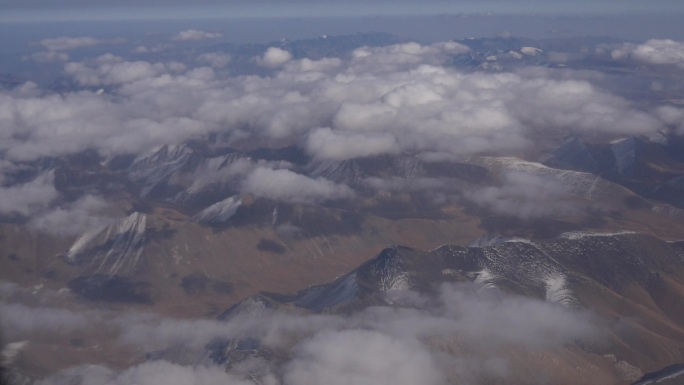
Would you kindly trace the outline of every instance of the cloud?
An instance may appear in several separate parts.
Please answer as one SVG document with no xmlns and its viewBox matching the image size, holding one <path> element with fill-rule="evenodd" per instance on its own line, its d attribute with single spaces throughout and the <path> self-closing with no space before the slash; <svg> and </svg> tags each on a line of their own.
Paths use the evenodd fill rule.
<svg viewBox="0 0 684 385">
<path fill-rule="evenodd" d="M 41 232 L 58 235 L 75 235 L 90 229 L 102 227 L 110 223 L 112 219 L 103 213 L 111 207 L 103 198 L 92 195 L 85 195 L 73 202 L 59 202 L 61 197 L 54 185 L 54 172 L 46 172 L 23 184 L 15 184 L 8 187 L 0 187 L 0 214 L 12 215 L 18 214 L 28 218 L 28 226 Z"/>
<path fill-rule="evenodd" d="M 54 175 L 51 171 L 38 176 L 34 179 L 28 182 L 7 187 L 0 187 L 0 213 L 5 214 L 17 213 L 25 216 L 29 216 L 39 211 L 44 209 L 52 202 L 58 198 L 59 194 L 54 186 Z"/>
<path fill-rule="evenodd" d="M 581 213 L 586 204 L 580 201 L 574 200 L 567 187 L 553 177 L 518 171 L 509 171 L 503 176 L 502 186 L 490 186 L 464 193 L 465 197 L 470 201 L 494 213 L 527 219 L 545 217 L 559 217 Z"/>
<path fill-rule="evenodd" d="M 164 361 L 151 361 L 116 372 L 103 368 L 95 370 L 90 366 L 66 370 L 45 380 L 42 384 L 65 384 L 77 377 L 84 381 L 97 380 L 109 384 L 138 383 L 142 384 L 213 383 L 237 384 L 255 379 L 264 384 L 386 384 L 444 384 L 458 382 L 477 383 L 479 378 L 507 380 L 515 368 L 509 352 L 536 352 L 559 349 L 578 340 L 596 341 L 603 330 L 589 313 L 538 300 L 508 295 L 473 285 L 443 284 L 435 298 L 408 291 L 388 292 L 387 296 L 395 305 L 373 306 L 344 315 L 310 315 L 264 310 L 256 314 L 243 314 L 225 321 L 165 319 L 153 314 L 134 314 L 106 318 L 105 325 L 118 327 L 121 343 L 144 349 L 190 349 L 202 357 L 205 346 L 215 339 L 254 339 L 279 358 L 271 361 L 255 357 L 232 363 L 228 370 L 208 362 L 204 365 L 186 366 Z"/>
<path fill-rule="evenodd" d="M 37 52 L 30 55 L 29 57 L 34 60 L 40 62 L 48 62 L 67 61 L 69 60 L 69 56 L 67 53 L 58 51 L 40 51 L 42 52 Z"/>
<path fill-rule="evenodd" d="M 66 333 L 84 328 L 89 325 L 88 317 L 82 314 L 63 309 L 47 307 L 30 307 L 19 304 L 6 304 L 0 303 L 0 328 L 3 333 L 3 341 L 25 338 L 38 333 Z"/>
<path fill-rule="evenodd" d="M 263 65 L 278 65 L 269 76 L 242 75 L 234 76 L 205 67 L 191 68 L 176 62 L 131 61 L 112 55 L 104 55 L 90 61 L 66 63 L 65 70 L 78 84 L 87 87 L 109 86 L 112 90 L 99 96 L 85 90 L 56 94 L 46 92 L 27 95 L 14 91 L 0 91 L 0 120 L 5 128 L 0 146 L 9 159 L 31 160 L 38 157 L 72 153 L 88 148 L 97 150 L 104 156 L 145 151 L 159 145 L 176 143 L 217 132 L 232 146 L 257 141 L 266 145 L 300 145 L 315 158 L 340 160 L 382 154 L 440 152 L 458 155 L 487 152 L 504 154 L 530 148 L 538 136 L 559 133 L 626 135 L 655 133 L 664 126 L 661 120 L 637 108 L 631 103 L 592 85 L 589 80 L 555 79 L 552 71 L 533 71 L 514 73 L 464 73 L 448 66 L 451 59 L 468 51 L 468 47 L 452 42 L 424 45 L 411 43 L 379 47 L 362 47 L 343 58 L 295 59 L 286 51 L 272 47 L 259 60 Z M 197 58 L 202 62 L 220 69 L 229 59 L 217 54 Z M 572 71 L 565 70 L 565 77 L 572 77 Z"/>
<path fill-rule="evenodd" d="M 165 361 L 153 361 L 138 365 L 117 373 L 105 367 L 93 365 L 69 369 L 47 380 L 38 381 L 36 385 L 65 385 L 74 383 L 74 379 L 78 379 L 80 385 L 125 385 L 129 384 L 150 385 L 184 385 L 189 384 L 208 385 L 213 384 L 236 385 L 253 385 L 251 381 L 244 379 L 240 379 L 235 376 L 225 372 L 220 367 L 214 366 L 209 367 L 203 366 L 190 367 L 173 364 Z"/>
<path fill-rule="evenodd" d="M 275 47 L 269 47 L 263 55 L 263 56 L 257 59 L 257 63 L 262 66 L 270 68 L 275 68 L 281 66 L 286 63 L 290 61 L 293 57 L 291 53 L 285 50 Z"/>
<path fill-rule="evenodd" d="M 267 168 L 258 168 L 247 176 L 242 187 L 243 191 L 251 193 L 255 195 L 277 200 L 296 202 L 317 202 L 329 200 L 349 199 L 353 197 L 355 192 L 346 185 L 336 184 L 323 178 L 319 178 L 313 179 L 297 173 L 284 169 L 275 170 Z"/>
<path fill-rule="evenodd" d="M 102 43 L 102 41 L 91 37 L 59 37 L 57 38 L 52 38 L 44 39 L 40 41 L 40 45 L 41 45 L 50 51 L 61 51 L 72 50 L 78 48 L 87 47 L 97 45 Z"/>
<path fill-rule="evenodd" d="M 651 65 L 676 67 L 680 69 L 684 69 L 684 43 L 667 39 L 651 39 L 642 44 L 634 44 L 628 43 L 612 50 L 611 55 L 614 59 L 630 59 L 645 64 Z"/>
<path fill-rule="evenodd" d="M 230 55 L 218 52 L 211 52 L 200 55 L 197 59 L 200 63 L 208 63 L 211 67 L 219 69 L 227 67 L 231 61 L 231 57 Z"/>
<path fill-rule="evenodd" d="M 134 384 L 147 385 L 159 385 L 164 384 L 173 385 L 196 384 L 216 384 L 239 385 L 250 385 L 254 383 L 245 379 L 239 379 L 216 366 L 208 367 L 199 366 L 192 368 L 176 365 L 162 361 L 157 361 L 140 365 L 127 370 L 118 375 L 107 384 L 114 385 Z"/>
<path fill-rule="evenodd" d="M 329 128 L 320 128 L 311 131 L 307 138 L 305 146 L 307 152 L 317 158 L 342 160 L 352 158 L 363 157 L 371 155 L 397 153 L 400 149 L 397 138 L 393 135 L 389 133 L 372 133 L 368 134 L 348 132 L 336 132 Z"/>
<path fill-rule="evenodd" d="M 172 38 L 173 41 L 195 41 L 209 39 L 214 39 L 219 38 L 223 35 L 217 32 L 207 32 L 199 30 L 189 29 L 179 33 Z"/>
<path fill-rule="evenodd" d="M 341 331 L 324 331 L 301 343 L 293 349 L 295 357 L 285 368 L 284 382 L 290 384 L 313 385 L 324 383 L 332 385 L 356 384 L 363 385 L 380 385 L 445 384 L 443 374 L 439 371 L 430 354 L 417 340 L 410 338 L 403 339 L 390 336 L 380 332 L 363 330 L 345 330 Z"/>
<path fill-rule="evenodd" d="M 66 236 L 78 235 L 90 230 L 102 228 L 112 223 L 114 219 L 104 213 L 110 208 L 110 204 L 101 197 L 90 195 L 86 195 L 73 202 L 67 203 L 55 208 L 39 213 L 35 213 L 29 222 L 29 226 L 38 231 L 51 234 Z"/>
<path fill-rule="evenodd" d="M 69 55 L 64 51 L 70 51 L 75 49 L 94 46 L 104 44 L 120 44 L 125 42 L 125 39 L 102 40 L 90 37 L 59 37 L 57 38 L 49 38 L 41 40 L 38 44 L 45 48 L 47 51 L 37 52 L 32 54 L 28 57 L 36 61 L 43 62 L 48 62 L 65 61 L 69 60 Z"/>
<path fill-rule="evenodd" d="M 92 63 L 72 62 L 66 64 L 65 69 L 66 74 L 73 77 L 80 85 L 87 86 L 110 85 L 119 85 L 133 82 L 145 79 L 155 78 L 170 72 L 181 71 L 185 69 L 183 64 L 172 62 L 167 64 L 157 63 L 151 63 L 144 61 L 125 61 L 120 57 L 108 54 L 97 57 Z"/>
<path fill-rule="evenodd" d="M 655 109 L 654 113 L 663 123 L 673 128 L 676 133 L 680 135 L 684 135 L 684 109 L 679 108 L 672 106 L 662 106 Z"/>
</svg>

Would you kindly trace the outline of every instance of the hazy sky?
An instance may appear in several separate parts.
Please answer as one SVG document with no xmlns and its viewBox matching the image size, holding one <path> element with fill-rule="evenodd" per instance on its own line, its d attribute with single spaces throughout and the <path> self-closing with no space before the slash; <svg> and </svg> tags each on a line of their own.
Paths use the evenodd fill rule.
<svg viewBox="0 0 684 385">
<path fill-rule="evenodd" d="M 108 0 L 63 0 L 57 3 L 51 0 L 3 0 L 0 4 L 0 12 L 4 21 L 22 20 L 99 19 L 160 18 L 217 17 L 333 16 L 368 15 L 396 15 L 487 12 L 506 13 L 598 14 L 632 12 L 671 12 L 684 11 L 684 6 L 679 0 L 654 0 L 650 1 L 636 0 L 577 0 L 573 1 L 559 0 L 463 0 L 450 1 L 438 0 L 416 1 L 407 0 L 397 1 L 382 0 L 368 1 L 353 0 L 349 1 L 315 0 L 258 0 L 254 1 L 238 0 L 201 0 L 190 3 L 186 0 L 122 0 L 115 3 Z"/>
</svg>

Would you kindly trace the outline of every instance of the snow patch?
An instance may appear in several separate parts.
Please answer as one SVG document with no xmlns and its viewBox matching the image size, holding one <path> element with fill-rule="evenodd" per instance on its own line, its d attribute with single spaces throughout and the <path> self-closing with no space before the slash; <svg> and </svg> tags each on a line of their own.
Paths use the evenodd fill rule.
<svg viewBox="0 0 684 385">
<path fill-rule="evenodd" d="M 9 343 L 3 347 L 0 353 L 2 357 L 2 365 L 9 365 L 13 363 L 16 357 L 20 352 L 28 343 L 28 341 L 21 341 L 17 342 Z"/>
<path fill-rule="evenodd" d="M 205 223 L 219 223 L 224 222 L 231 218 L 242 204 L 241 199 L 237 196 L 233 196 L 216 203 L 208 207 L 197 214 L 193 218 L 196 222 Z"/>
<path fill-rule="evenodd" d="M 575 300 L 571 290 L 567 287 L 566 278 L 564 275 L 558 274 L 545 277 L 544 281 L 546 288 L 546 294 L 545 292 L 546 301 L 566 305 L 574 304 Z"/>
<path fill-rule="evenodd" d="M 491 271 L 486 268 L 480 271 L 475 273 L 476 277 L 474 281 L 475 283 L 480 285 L 485 288 L 491 289 L 496 288 L 495 281 L 496 277 Z"/>
<path fill-rule="evenodd" d="M 70 248 L 66 256 L 67 261 L 71 263 L 79 263 L 90 251 L 94 254 L 89 256 L 91 265 L 94 269 L 94 274 L 105 271 L 111 275 L 115 274 L 126 265 L 130 268 L 135 268 L 144 250 L 145 236 L 147 224 L 147 215 L 135 212 L 117 223 L 99 231 L 87 233 L 78 238 Z M 106 244 L 110 244 L 106 250 L 97 250 Z"/>
<path fill-rule="evenodd" d="M 543 53 L 543 50 L 533 47 L 523 47 L 519 50 L 524 54 L 530 56 L 535 56 L 540 54 Z"/>
<path fill-rule="evenodd" d="M 635 232 L 631 231 L 606 232 L 605 233 L 593 232 L 587 232 L 575 231 L 573 232 L 566 232 L 561 234 L 558 238 L 573 240 L 581 239 L 587 237 L 606 237 L 623 235 L 630 234 L 635 234 Z"/>
</svg>

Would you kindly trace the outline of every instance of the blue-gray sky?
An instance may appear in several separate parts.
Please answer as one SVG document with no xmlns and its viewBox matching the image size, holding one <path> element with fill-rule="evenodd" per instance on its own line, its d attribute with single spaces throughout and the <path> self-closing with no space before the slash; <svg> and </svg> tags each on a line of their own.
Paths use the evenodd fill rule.
<svg viewBox="0 0 684 385">
<path fill-rule="evenodd" d="M 109 19 L 210 17 L 343 16 L 374 15 L 396 15 L 474 13 L 485 12 L 523 14 L 531 13 L 582 14 L 609 14 L 629 12 L 684 12 L 684 3 L 678 0 L 621 0 L 577 0 L 573 1 L 559 0 L 459 0 L 454 1 L 436 0 L 419 1 L 405 0 L 398 1 L 382 0 L 361 1 L 357 0 L 336 1 L 330 0 L 258 0 L 254 1 L 236 0 L 203 0 L 190 2 L 186 0 L 122 0 L 114 3 L 109 0 L 62 0 L 57 3 L 52 0 L 3 0 L 0 4 L 0 19 L 5 21 L 22 20 Z"/>
</svg>

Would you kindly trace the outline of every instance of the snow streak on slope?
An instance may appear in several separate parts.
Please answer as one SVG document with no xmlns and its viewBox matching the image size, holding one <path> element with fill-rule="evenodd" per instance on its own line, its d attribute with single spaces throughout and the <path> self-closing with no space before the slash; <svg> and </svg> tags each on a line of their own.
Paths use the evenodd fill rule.
<svg viewBox="0 0 684 385">
<path fill-rule="evenodd" d="M 164 182 L 169 177 L 183 168 L 188 162 L 194 153 L 192 149 L 184 144 L 170 146 L 166 145 L 159 148 L 150 155 L 139 157 L 129 169 L 129 178 L 133 181 L 142 185 L 141 196 L 146 196 L 158 185 Z"/>
<path fill-rule="evenodd" d="M 210 224 L 213 223 L 221 223 L 226 221 L 231 218 L 242 204 L 241 199 L 237 196 L 233 196 L 216 203 L 208 207 L 197 214 L 192 218 L 197 222 Z"/>
<path fill-rule="evenodd" d="M 135 212 L 117 223 L 97 232 L 86 233 L 76 240 L 67 253 L 66 258 L 68 262 L 78 264 L 87 261 L 91 274 L 104 274 L 113 275 L 123 271 L 132 271 L 138 264 L 144 249 L 147 218 L 145 214 Z"/>
<path fill-rule="evenodd" d="M 575 301 L 571 291 L 567 286 L 565 276 L 560 274 L 548 276 L 544 281 L 546 285 L 546 301 L 567 305 L 572 305 Z"/>
</svg>

